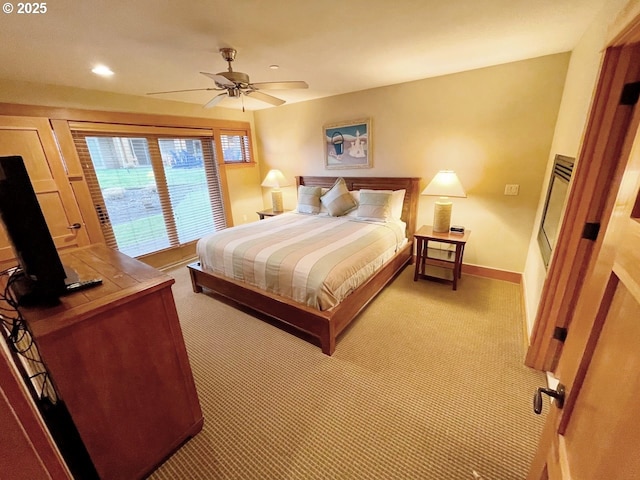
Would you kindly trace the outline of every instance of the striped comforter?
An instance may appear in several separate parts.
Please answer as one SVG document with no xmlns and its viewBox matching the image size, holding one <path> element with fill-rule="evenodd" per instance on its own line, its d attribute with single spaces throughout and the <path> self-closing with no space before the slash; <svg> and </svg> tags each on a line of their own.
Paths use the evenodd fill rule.
<svg viewBox="0 0 640 480">
<path fill-rule="evenodd" d="M 197 252 L 203 268 L 213 273 L 234 279 L 320 310 L 327 310 L 335 306 L 383 265 L 385 261 L 392 257 L 405 242 L 404 227 L 401 223 L 382 223 L 359 221 L 351 217 L 334 217 L 288 213 L 282 215 L 220 231 L 200 239 L 197 246 Z"/>
</svg>

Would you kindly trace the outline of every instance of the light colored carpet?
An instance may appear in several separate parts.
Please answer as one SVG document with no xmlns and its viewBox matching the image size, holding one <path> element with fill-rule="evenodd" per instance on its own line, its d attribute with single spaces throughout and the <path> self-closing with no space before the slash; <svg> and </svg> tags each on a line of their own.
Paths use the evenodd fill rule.
<svg viewBox="0 0 640 480">
<path fill-rule="evenodd" d="M 522 365 L 524 356 L 520 290 L 515 284 L 465 275 L 455 293 L 450 286 L 427 281 L 413 282 L 413 267 L 408 267 L 374 301 L 339 338 L 334 356 L 325 356 L 318 347 L 205 294 L 193 294 L 185 266 L 168 272 L 178 280 L 173 289 L 205 419 L 204 430 L 184 445 L 150 477 L 157 479 L 473 479 L 474 470 L 489 480 L 523 479 L 531 460 L 545 417 L 533 415 L 531 398 L 535 388 L 545 384 L 543 375 Z"/>
</svg>

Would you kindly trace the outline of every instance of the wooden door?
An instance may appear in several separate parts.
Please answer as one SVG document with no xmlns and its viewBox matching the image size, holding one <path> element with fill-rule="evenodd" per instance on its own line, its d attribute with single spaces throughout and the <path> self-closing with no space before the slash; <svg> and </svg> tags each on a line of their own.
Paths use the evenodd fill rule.
<svg viewBox="0 0 640 480">
<path fill-rule="evenodd" d="M 87 245 L 89 241 L 80 212 L 67 177 L 64 165 L 48 120 L 43 118 L 0 116 L 0 156 L 18 155 L 22 156 L 41 207 L 56 246 L 59 250 Z M 4 269 L 15 264 L 15 256 L 3 227 L 0 221 L 0 268 Z M 76 223 L 80 228 L 71 228 Z"/>
<path fill-rule="evenodd" d="M 640 417 L 637 412 L 640 401 L 640 130 L 640 109 L 636 105 L 625 140 L 621 162 L 623 172 L 612 215 L 604 233 L 603 243 L 578 300 L 568 337 L 559 360 L 556 376 L 567 387 L 564 408 L 551 407 L 535 459 L 530 470 L 529 479 L 566 479 L 579 480 L 605 479 L 628 480 L 640 478 L 640 457 L 637 453 L 640 445 Z"/>
</svg>

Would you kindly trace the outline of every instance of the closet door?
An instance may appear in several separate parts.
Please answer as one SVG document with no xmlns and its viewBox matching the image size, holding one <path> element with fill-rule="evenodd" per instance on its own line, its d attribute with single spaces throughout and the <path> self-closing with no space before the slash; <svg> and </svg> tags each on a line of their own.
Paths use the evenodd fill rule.
<svg viewBox="0 0 640 480">
<path fill-rule="evenodd" d="M 0 116 L 0 156 L 18 155 L 22 156 L 48 226 L 57 248 L 61 250 L 87 245 L 89 241 L 83 221 L 66 173 L 65 167 L 48 120 L 43 118 Z M 0 268 L 3 269 L 16 264 L 15 256 L 3 226 L 0 221 Z"/>
</svg>

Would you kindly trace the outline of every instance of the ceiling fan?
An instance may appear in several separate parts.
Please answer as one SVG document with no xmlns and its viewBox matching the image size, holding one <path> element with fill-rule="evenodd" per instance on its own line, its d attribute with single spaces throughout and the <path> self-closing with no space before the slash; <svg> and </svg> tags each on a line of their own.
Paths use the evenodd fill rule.
<svg viewBox="0 0 640 480">
<path fill-rule="evenodd" d="M 233 71 L 231 64 L 234 60 L 237 52 L 232 48 L 220 48 L 220 52 L 223 58 L 228 64 L 228 71 L 215 74 L 204 72 L 199 72 L 215 81 L 215 87 L 179 90 L 157 92 L 147 93 L 151 95 L 195 91 L 224 91 L 217 95 L 204 105 L 204 108 L 210 108 L 216 105 L 222 100 L 227 97 L 238 98 L 243 95 L 277 106 L 284 104 L 285 100 L 264 93 L 260 90 L 267 89 L 301 89 L 308 88 L 308 84 L 303 81 L 288 81 L 251 83 L 248 74 L 241 72 Z"/>
</svg>

